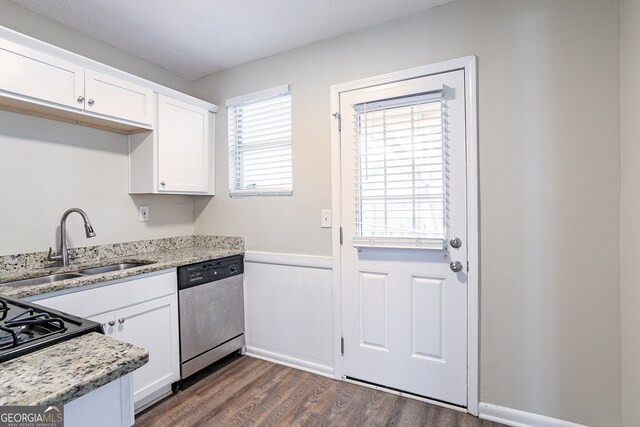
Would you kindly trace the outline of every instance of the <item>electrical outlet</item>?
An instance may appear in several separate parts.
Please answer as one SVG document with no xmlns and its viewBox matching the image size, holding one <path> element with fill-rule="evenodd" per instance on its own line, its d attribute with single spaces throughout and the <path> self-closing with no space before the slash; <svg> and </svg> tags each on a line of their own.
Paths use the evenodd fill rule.
<svg viewBox="0 0 640 427">
<path fill-rule="evenodd" d="M 149 206 L 139 206 L 139 221 L 144 222 L 150 221 L 149 220 Z"/>
<path fill-rule="evenodd" d="M 321 227 L 324 228 L 331 228 L 332 224 L 331 223 L 331 210 L 329 209 L 324 209 L 322 210 L 321 211 Z"/>
</svg>

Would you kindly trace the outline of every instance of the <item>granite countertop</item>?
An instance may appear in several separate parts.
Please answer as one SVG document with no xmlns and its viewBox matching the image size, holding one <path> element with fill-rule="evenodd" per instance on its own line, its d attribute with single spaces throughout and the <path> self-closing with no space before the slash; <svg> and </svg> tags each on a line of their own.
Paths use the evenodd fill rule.
<svg viewBox="0 0 640 427">
<path fill-rule="evenodd" d="M 14 298 L 24 298 L 133 276 L 195 263 L 244 253 L 244 240 L 238 237 L 216 236 L 186 236 L 182 237 L 130 242 L 74 249 L 70 250 L 70 267 L 61 268 L 45 261 L 46 253 L 41 252 L 0 257 L 0 293 Z M 73 272 L 88 268 L 113 264 L 130 262 L 144 263 L 144 265 L 124 270 L 79 277 L 49 283 L 17 287 L 3 286 L 1 283 L 60 273 Z"/>
<path fill-rule="evenodd" d="M 0 256 L 0 293 L 15 298 L 23 298 L 95 284 L 190 264 L 244 253 L 244 240 L 238 237 L 216 236 L 184 236 L 178 237 L 128 242 L 69 249 L 70 267 L 61 268 L 46 260 L 46 252 L 38 252 Z M 90 333 L 40 350 L 0 364 L 0 405 L 63 405 L 137 369 L 147 363 L 149 356 L 146 350 L 97 333 Z M 43 284 L 17 287 L 2 286 L 2 282 L 7 282 L 113 264 L 132 262 L 143 263 L 144 265 L 124 270 L 85 276 Z"/>
<path fill-rule="evenodd" d="M 84 395 L 139 368 L 148 363 L 148 351 L 97 333 L 90 333 L 40 350 L 0 364 L 0 405 L 63 405 Z"/>
</svg>

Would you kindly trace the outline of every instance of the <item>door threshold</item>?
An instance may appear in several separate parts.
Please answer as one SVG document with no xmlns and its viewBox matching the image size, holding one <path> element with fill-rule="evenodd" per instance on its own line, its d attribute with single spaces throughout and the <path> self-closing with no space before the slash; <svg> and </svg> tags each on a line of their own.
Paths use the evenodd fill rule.
<svg viewBox="0 0 640 427">
<path fill-rule="evenodd" d="M 456 405 L 446 402 L 418 395 L 388 387 L 350 377 L 342 377 L 343 381 L 357 385 L 381 391 L 400 396 L 446 408 L 460 412 L 468 413 L 468 408 Z"/>
</svg>

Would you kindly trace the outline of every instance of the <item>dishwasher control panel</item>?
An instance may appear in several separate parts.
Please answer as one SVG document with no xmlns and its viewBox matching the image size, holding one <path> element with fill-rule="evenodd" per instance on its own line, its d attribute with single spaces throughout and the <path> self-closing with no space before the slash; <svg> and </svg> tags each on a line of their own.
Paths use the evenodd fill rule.
<svg viewBox="0 0 640 427">
<path fill-rule="evenodd" d="M 243 256 L 241 255 L 234 256 L 183 266 L 178 268 L 178 289 L 184 289 L 242 274 L 244 273 Z"/>
</svg>

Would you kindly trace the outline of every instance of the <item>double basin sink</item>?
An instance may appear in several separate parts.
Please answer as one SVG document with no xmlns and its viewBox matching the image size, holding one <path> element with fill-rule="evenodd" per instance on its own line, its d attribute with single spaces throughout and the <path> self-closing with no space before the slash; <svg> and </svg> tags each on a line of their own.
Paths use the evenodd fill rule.
<svg viewBox="0 0 640 427">
<path fill-rule="evenodd" d="M 19 287 L 46 284 L 69 279 L 105 273 L 124 270 L 149 264 L 148 262 L 133 262 L 131 263 L 121 263 L 79 270 L 74 272 L 62 273 L 48 275 L 4 283 L 0 283 L 0 286 L 13 287 Z"/>
</svg>

